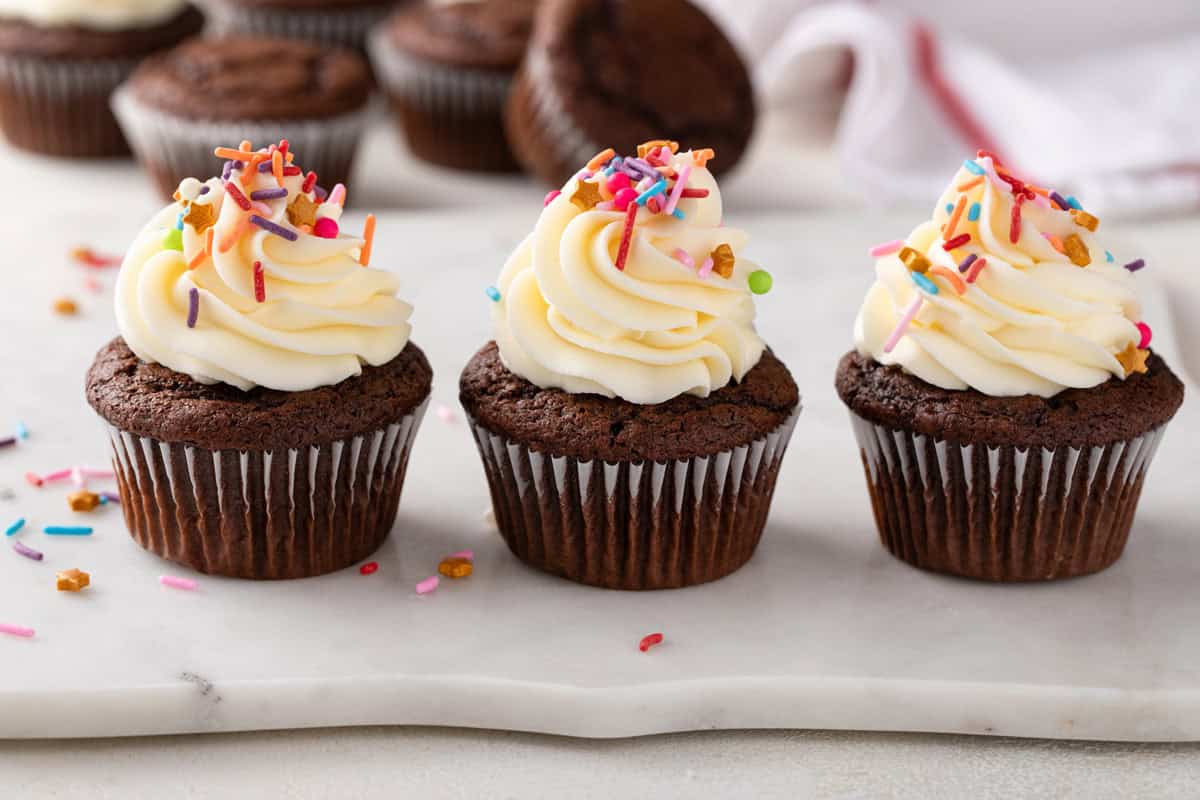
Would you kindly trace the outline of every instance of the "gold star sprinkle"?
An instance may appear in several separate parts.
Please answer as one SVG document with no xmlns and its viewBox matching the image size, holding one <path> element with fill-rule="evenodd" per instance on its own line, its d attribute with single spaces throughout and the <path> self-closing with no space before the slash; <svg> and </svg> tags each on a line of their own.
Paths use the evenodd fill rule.
<svg viewBox="0 0 1200 800">
<path fill-rule="evenodd" d="M 1070 213 L 1076 224 L 1092 232 L 1096 231 L 1099 224 L 1098 218 L 1088 212 L 1078 209 L 1071 208 Z"/>
<path fill-rule="evenodd" d="M 930 261 L 921 253 L 914 249 L 906 246 L 899 251 L 898 257 L 910 271 L 924 274 L 930 269 L 931 265 Z"/>
<path fill-rule="evenodd" d="M 304 194 L 298 194 L 287 208 L 287 214 L 291 224 L 298 227 L 302 225 L 313 226 L 316 221 L 316 214 L 319 204 L 312 201 Z"/>
<path fill-rule="evenodd" d="M 1087 267 L 1091 262 L 1090 253 L 1080 237 L 1076 234 L 1071 234 L 1063 239 L 1063 250 L 1074 265 L 1081 267 Z"/>
<path fill-rule="evenodd" d="M 1127 377 L 1135 373 L 1143 373 L 1148 372 L 1146 362 L 1150 354 L 1149 350 L 1140 349 L 1132 342 L 1120 353 L 1116 357 L 1121 364 L 1125 371 Z"/>
<path fill-rule="evenodd" d="M 473 565 L 471 560 L 461 557 L 447 557 L 440 562 L 438 568 L 439 573 L 444 576 L 456 579 L 470 576 L 473 571 Z"/>
<path fill-rule="evenodd" d="M 89 574 L 78 569 L 71 569 L 56 573 L 56 588 L 60 591 L 64 591 L 77 592 L 90 585 L 90 578 Z"/>
<path fill-rule="evenodd" d="M 217 217 L 215 209 L 211 204 L 204 204 L 193 202 L 190 205 L 188 213 L 184 218 L 184 222 L 192 226 L 198 235 L 203 235 L 205 231 L 214 225 Z"/>
<path fill-rule="evenodd" d="M 67 500 L 69 507 L 74 511 L 86 512 L 94 510 L 100 503 L 100 499 L 99 495 L 93 492 L 85 491 L 79 491 L 68 495 Z"/>
<path fill-rule="evenodd" d="M 731 277 L 733 273 L 736 260 L 730 245 L 725 242 L 713 250 L 710 255 L 713 261 L 713 271 L 722 277 L 727 279 Z"/>
<path fill-rule="evenodd" d="M 660 139 L 648 141 L 638 145 L 637 148 L 638 157 L 643 159 L 652 151 L 657 150 L 665 146 L 674 154 L 678 152 L 680 146 L 678 142 Z"/>
<path fill-rule="evenodd" d="M 594 207 L 603 200 L 598 184 L 590 181 L 580 180 L 576 190 L 571 198 L 571 202 L 583 211 L 588 211 Z"/>
</svg>

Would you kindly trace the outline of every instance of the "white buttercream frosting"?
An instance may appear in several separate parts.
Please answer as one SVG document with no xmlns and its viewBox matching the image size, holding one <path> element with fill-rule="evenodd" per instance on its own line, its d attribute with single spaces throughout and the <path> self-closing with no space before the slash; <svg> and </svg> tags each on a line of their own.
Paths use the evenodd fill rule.
<svg viewBox="0 0 1200 800">
<path fill-rule="evenodd" d="M 934 271 L 925 274 L 940 290 L 934 295 L 919 289 L 898 253 L 877 259 L 875 283 L 869 291 L 854 327 L 857 350 L 883 364 L 896 364 L 930 384 L 955 391 L 971 388 L 992 396 L 1035 395 L 1049 397 L 1068 388 L 1087 388 L 1128 374 L 1118 355 L 1137 347 L 1142 337 L 1136 323 L 1142 318 L 1133 275 L 1109 254 L 1097 236 L 1041 194 L 1021 202 L 1018 240 L 1010 241 L 1015 199 L 1011 187 L 998 177 L 989 157 L 976 160 L 977 168 L 960 170 L 936 205 L 932 219 L 919 225 L 904 242 L 931 262 L 965 278 L 958 266 L 971 253 L 987 262 L 961 295 L 952 281 Z M 970 243 L 946 252 L 943 229 L 962 195 L 966 204 L 952 234 L 971 234 Z M 920 311 L 889 354 L 884 346 L 918 293 L 925 297 Z M 1073 235 L 1086 247 L 1088 264 L 1081 267 L 1057 247 Z M 980 182 L 961 190 L 976 180 L 979 167 L 987 173 Z M 973 204 L 978 204 L 978 219 L 968 219 Z"/>
<path fill-rule="evenodd" d="M 187 4 L 186 0 L 0 0 L 0 17 L 20 19 L 37 25 L 48 26 L 61 26 L 70 25 L 103 30 L 117 30 L 152 26 L 164 22 L 182 11 Z"/>
</svg>

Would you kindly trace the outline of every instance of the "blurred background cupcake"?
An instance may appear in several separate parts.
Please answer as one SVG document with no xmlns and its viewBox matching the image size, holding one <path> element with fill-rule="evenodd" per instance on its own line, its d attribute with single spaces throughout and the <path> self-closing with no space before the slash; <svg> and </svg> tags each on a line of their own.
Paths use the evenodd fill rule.
<svg viewBox="0 0 1200 800">
<path fill-rule="evenodd" d="M 208 172 L 214 141 L 273 140 L 288 139 L 296 150 L 306 154 L 306 163 L 321 176 L 324 189 L 347 181 L 366 120 L 371 83 L 365 59 L 349 49 L 329 48 L 298 40 L 258 37 L 195 39 L 145 61 L 114 97 L 114 108 L 132 147 L 164 197 L 169 197 L 183 178 Z"/>
<path fill-rule="evenodd" d="M 263 35 L 302 39 L 329 46 L 338 46 L 363 51 L 369 30 L 405 0 L 202 0 L 209 17 L 213 33 L 220 35 Z"/>
<path fill-rule="evenodd" d="M 399 11 L 373 34 L 369 47 L 376 73 L 396 112 L 411 151 L 420 158 L 442 166 L 481 171 L 513 171 L 519 169 L 504 133 L 503 114 L 514 72 L 523 59 L 537 0 L 473 0 L 460 2 L 421 2 Z"/>
<path fill-rule="evenodd" d="M 144 56 L 171 47 L 202 29 L 203 16 L 184 0 L 111 0 L 99 3 L 86 0 L 1 0 L 0 5 L 0 126 L 8 140 L 16 147 L 48 155 L 74 157 L 99 157 L 126 154 L 129 149 L 110 109 L 110 96 Z"/>
</svg>

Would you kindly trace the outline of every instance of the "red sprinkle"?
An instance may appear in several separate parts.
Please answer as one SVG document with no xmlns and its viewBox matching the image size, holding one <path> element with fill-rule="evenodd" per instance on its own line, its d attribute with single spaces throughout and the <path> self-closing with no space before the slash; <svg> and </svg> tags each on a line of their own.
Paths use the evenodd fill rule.
<svg viewBox="0 0 1200 800">
<path fill-rule="evenodd" d="M 378 571 L 379 567 L 378 562 L 372 561 L 361 566 L 359 572 L 363 575 L 370 575 Z"/>
<path fill-rule="evenodd" d="M 314 171 L 309 171 L 306 176 L 301 188 L 302 192 L 306 194 L 312 191 L 317 181 L 317 175 Z"/>
<path fill-rule="evenodd" d="M 235 184 L 231 181 L 226 181 L 224 186 L 227 193 L 243 211 L 247 211 L 251 210 L 251 204 L 249 200 Z"/>
<path fill-rule="evenodd" d="M 253 274 L 255 297 L 257 302 L 261 303 L 265 302 L 265 280 L 262 265 L 260 261 L 253 262 Z"/>
<path fill-rule="evenodd" d="M 1003 165 L 1000 159 L 992 152 L 985 149 L 978 149 L 976 157 L 979 158 L 987 157 L 992 159 L 994 166 L 999 168 L 1003 168 Z"/>
<path fill-rule="evenodd" d="M 1025 183 L 1019 179 L 1007 174 L 998 172 L 997 174 L 999 178 L 1010 185 L 1014 194 L 1025 194 Z"/>
<path fill-rule="evenodd" d="M 646 652 L 652 647 L 659 644 L 663 641 L 664 637 L 662 633 L 653 633 L 643 637 L 639 643 L 639 650 L 642 652 Z"/>
<path fill-rule="evenodd" d="M 40 487 L 44 485 L 43 479 L 35 473 L 31 472 L 26 472 L 24 477 L 28 483 L 35 487 Z"/>
<path fill-rule="evenodd" d="M 1021 203 L 1025 197 L 1019 195 L 1014 202 L 1011 214 L 1011 220 L 1009 236 L 1010 242 L 1015 244 L 1019 241 L 1021 229 Z"/>
<path fill-rule="evenodd" d="M 637 213 L 639 206 L 635 203 L 630 203 L 627 208 L 623 232 L 615 263 L 616 268 L 621 271 L 624 270 L 629 251 Z"/>
<path fill-rule="evenodd" d="M 297 166 L 292 165 L 288 165 L 283 168 L 283 176 L 297 176 L 303 174 L 303 171 Z"/>
<path fill-rule="evenodd" d="M 290 142 L 286 138 L 280 140 L 278 147 L 279 151 L 280 151 L 286 155 L 288 153 L 290 146 Z"/>
<path fill-rule="evenodd" d="M 681 194 L 681 198 L 690 198 L 695 199 L 708 197 L 709 193 L 709 189 L 684 188 Z"/>
<path fill-rule="evenodd" d="M 971 241 L 971 235 L 968 233 L 962 233 L 943 243 L 943 249 L 946 251 L 950 251 L 966 244 Z"/>
</svg>

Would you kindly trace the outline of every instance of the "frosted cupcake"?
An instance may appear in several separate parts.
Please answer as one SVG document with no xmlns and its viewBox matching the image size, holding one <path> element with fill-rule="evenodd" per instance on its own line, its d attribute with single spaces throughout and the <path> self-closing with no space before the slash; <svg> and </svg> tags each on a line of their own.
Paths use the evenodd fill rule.
<svg viewBox="0 0 1200 800">
<path fill-rule="evenodd" d="M 842 359 L 835 383 L 851 412 L 881 540 L 894 555 L 920 568 L 995 581 L 1045 580 L 1093 573 L 1114 563 L 1124 550 L 1149 464 L 1169 422 L 1183 401 L 1183 386 L 1163 360 L 1149 349 L 1153 333 L 1141 316 L 1134 273 L 1145 264 L 1110 252 L 1098 234 L 1099 221 L 1075 200 L 1022 181 L 985 153 L 965 163 L 927 220 L 904 240 L 876 247 L 876 276 L 855 325 L 855 350 Z"/>
<path fill-rule="evenodd" d="M 339 186 L 326 199 L 316 192 L 316 176 L 293 165 L 286 141 L 263 150 L 217 148 L 232 164 L 227 179 L 184 180 L 174 203 L 159 212 L 130 247 L 116 286 L 116 314 L 121 335 L 100 350 L 87 376 L 87 399 L 108 425 L 123 509 L 131 534 L 146 550 L 204 572 L 258 579 L 305 577 L 344 568 L 378 549 L 393 526 L 411 447 L 430 391 L 432 372 L 421 350 L 409 340 L 411 307 L 395 297 L 400 284 L 394 273 L 371 267 L 374 221 L 369 217 L 363 233 L 340 231 L 344 189 Z"/>
<path fill-rule="evenodd" d="M 640 157 L 618 158 L 607 150 L 549 199 L 534 230 L 511 256 L 490 294 L 495 339 L 476 354 L 461 374 L 460 397 L 470 418 L 484 465 L 500 531 L 517 557 L 538 568 L 582 583 L 617 589 L 673 588 L 714 580 L 735 571 L 751 557 L 763 531 L 781 463 L 799 408 L 799 394 L 791 375 L 756 332 L 754 294 L 769 290 L 771 277 L 742 254 L 747 235 L 723 224 L 720 192 L 706 165 L 712 152 L 677 152 L 675 143 L 644 144 Z"/>
</svg>

